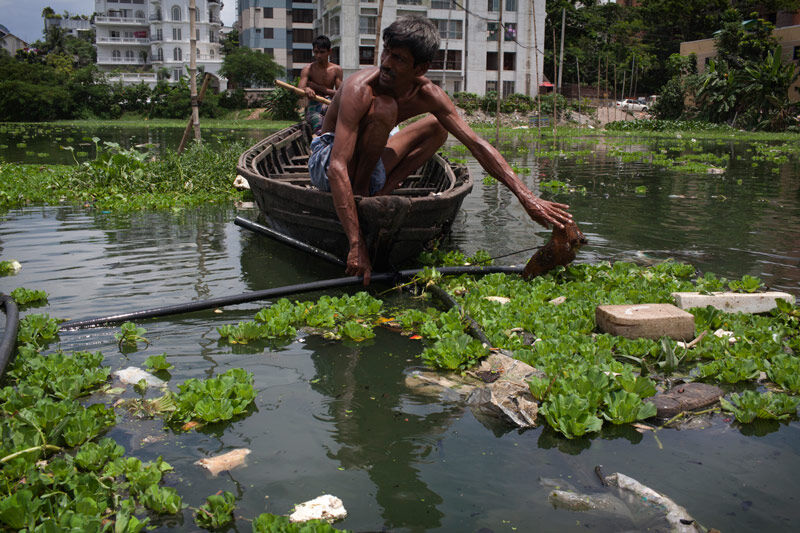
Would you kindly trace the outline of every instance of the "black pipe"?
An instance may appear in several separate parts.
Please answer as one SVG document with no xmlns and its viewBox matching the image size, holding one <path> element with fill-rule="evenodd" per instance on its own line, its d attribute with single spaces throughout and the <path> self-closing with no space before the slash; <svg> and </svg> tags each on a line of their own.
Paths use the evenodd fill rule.
<svg viewBox="0 0 800 533">
<path fill-rule="evenodd" d="M 363 284 L 363 278 L 352 276 L 318 281 L 244 293 L 236 295 L 192 302 L 102 317 L 63 322 L 59 327 L 61 331 L 123 322 L 191 312 L 260 300 L 271 299 L 290 295 Z M 442 267 L 437 269 L 442 275 L 459 275 L 463 274 L 480 275 L 495 273 L 520 274 L 525 266 L 484 266 Z M 396 283 L 400 280 L 411 278 L 421 272 L 423 269 L 410 269 L 388 273 L 376 273 L 371 276 L 372 282 Z"/>
<path fill-rule="evenodd" d="M 462 308 L 448 292 L 436 285 L 431 285 L 425 288 L 442 301 L 448 308 L 456 308 L 463 317 L 467 324 L 468 332 L 475 338 L 483 344 L 490 348 L 494 346 L 479 324 L 471 317 L 465 313 Z"/>
<path fill-rule="evenodd" d="M 18 309 L 16 303 L 12 297 L 4 294 L 0 294 L 0 306 L 2 306 L 6 316 L 6 325 L 2 341 L 0 341 L 0 379 L 5 374 L 6 368 L 10 361 L 14 350 L 16 346 L 19 322 L 19 318 Z"/>
<path fill-rule="evenodd" d="M 237 216 L 234 220 L 234 224 L 270 237 L 278 241 L 309 253 L 340 266 L 346 266 L 346 263 L 339 258 L 332 254 L 286 235 L 275 230 L 244 218 Z"/>
</svg>

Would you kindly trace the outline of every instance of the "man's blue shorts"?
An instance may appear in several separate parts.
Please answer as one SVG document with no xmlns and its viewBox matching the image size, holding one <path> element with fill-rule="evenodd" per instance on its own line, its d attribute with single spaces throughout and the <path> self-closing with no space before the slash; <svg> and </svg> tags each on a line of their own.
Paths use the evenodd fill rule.
<svg viewBox="0 0 800 533">
<path fill-rule="evenodd" d="M 330 164 L 331 151 L 333 146 L 334 136 L 334 132 L 327 132 L 313 139 L 311 145 L 312 152 L 309 158 L 308 165 L 312 185 L 319 190 L 326 192 L 330 192 L 330 184 L 326 173 Z M 386 181 L 386 174 L 384 165 L 381 159 L 379 159 L 371 175 L 370 184 L 369 195 L 373 196 L 382 189 Z"/>
</svg>

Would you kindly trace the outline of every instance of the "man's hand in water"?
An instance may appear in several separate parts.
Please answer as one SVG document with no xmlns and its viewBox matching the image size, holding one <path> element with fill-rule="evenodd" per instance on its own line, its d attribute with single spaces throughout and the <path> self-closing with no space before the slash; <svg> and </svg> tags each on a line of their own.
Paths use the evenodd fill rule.
<svg viewBox="0 0 800 533">
<path fill-rule="evenodd" d="M 366 248 L 362 240 L 356 246 L 352 246 L 348 254 L 347 261 L 346 273 L 353 276 L 363 276 L 363 282 L 364 286 L 369 285 L 371 274 L 371 263 Z"/>
</svg>

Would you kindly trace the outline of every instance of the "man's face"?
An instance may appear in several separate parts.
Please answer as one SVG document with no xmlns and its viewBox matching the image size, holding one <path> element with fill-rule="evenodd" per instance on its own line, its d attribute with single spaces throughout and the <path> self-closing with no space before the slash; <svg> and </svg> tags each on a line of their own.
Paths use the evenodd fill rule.
<svg viewBox="0 0 800 533">
<path fill-rule="evenodd" d="M 404 47 L 387 48 L 387 47 L 382 50 L 381 56 L 379 82 L 383 86 L 389 88 L 393 87 L 400 83 L 413 80 L 417 76 L 423 74 L 424 69 L 418 74 L 419 66 L 415 67 L 414 63 L 414 59 L 410 51 Z"/>
<path fill-rule="evenodd" d="M 312 51 L 314 59 L 317 63 L 324 63 L 328 62 L 331 51 L 330 49 L 322 49 L 314 46 Z"/>
</svg>

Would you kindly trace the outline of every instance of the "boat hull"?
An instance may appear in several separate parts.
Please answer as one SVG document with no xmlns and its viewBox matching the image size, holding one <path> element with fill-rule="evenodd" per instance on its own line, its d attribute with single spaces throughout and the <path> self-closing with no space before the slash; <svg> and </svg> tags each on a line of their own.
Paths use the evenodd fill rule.
<svg viewBox="0 0 800 533">
<path fill-rule="evenodd" d="M 297 124 L 269 136 L 242 154 L 237 167 L 238 173 L 247 179 L 260 210 L 269 225 L 277 231 L 346 259 L 349 248 L 348 240 L 334 208 L 331 193 L 321 191 L 311 186 L 307 168 L 310 134 L 306 125 Z M 404 181 L 403 185 L 390 195 L 355 198 L 360 223 L 375 271 L 389 270 L 414 260 L 428 245 L 447 236 L 465 196 L 472 190 L 472 179 L 466 167 L 452 164 L 437 154 L 424 167 Z"/>
</svg>

